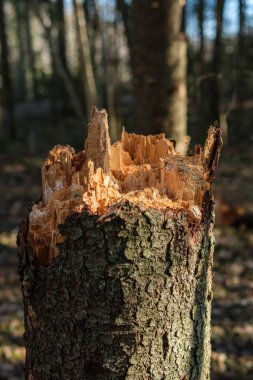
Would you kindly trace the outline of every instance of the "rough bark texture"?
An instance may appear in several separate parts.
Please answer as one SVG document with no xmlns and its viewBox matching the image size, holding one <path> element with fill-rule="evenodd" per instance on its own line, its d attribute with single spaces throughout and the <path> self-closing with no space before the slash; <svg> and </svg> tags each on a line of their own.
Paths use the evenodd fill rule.
<svg viewBox="0 0 253 380">
<path fill-rule="evenodd" d="M 153 132 L 158 133 L 162 131 L 166 133 L 167 137 L 174 138 L 177 142 L 177 149 L 181 152 L 185 151 L 184 138 L 186 134 L 187 122 L 187 95 L 186 82 L 187 48 L 185 37 L 181 32 L 181 26 L 183 1 L 175 0 L 160 0 L 156 1 L 134 0 L 132 5 L 133 19 L 133 43 L 132 47 L 133 63 L 134 115 L 135 130 L 144 133 L 149 133 Z"/>
<path fill-rule="evenodd" d="M 59 229 L 66 239 L 60 246 L 60 254 L 45 267 L 38 266 L 32 258 L 33 253 L 27 242 L 28 226 L 26 222 L 21 226 L 18 240 L 20 263 L 20 272 L 23 283 L 25 314 L 25 338 L 27 350 L 25 370 L 27 379 L 45 380 L 50 379 L 77 379 L 98 380 L 125 379 L 180 380 L 184 379 L 199 380 L 209 379 L 210 349 L 210 317 L 213 241 L 212 227 L 213 223 L 213 204 L 210 194 L 206 193 L 202 221 L 193 221 L 185 211 L 163 211 L 142 209 L 127 202 L 116 206 L 110 213 L 101 217 L 90 215 L 86 212 L 71 215 Z"/>
</svg>

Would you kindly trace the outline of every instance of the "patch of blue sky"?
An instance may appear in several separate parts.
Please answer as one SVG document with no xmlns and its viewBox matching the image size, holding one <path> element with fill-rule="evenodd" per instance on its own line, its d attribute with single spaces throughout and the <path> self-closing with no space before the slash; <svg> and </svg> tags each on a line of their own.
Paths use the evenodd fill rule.
<svg viewBox="0 0 253 380">
<path fill-rule="evenodd" d="M 225 0 L 224 14 L 223 36 L 232 36 L 238 33 L 239 23 L 239 0 Z M 204 32 L 205 39 L 212 39 L 215 37 L 216 29 L 215 5 L 216 1 L 214 0 L 208 0 L 205 13 Z M 187 13 L 187 33 L 190 38 L 194 39 L 198 39 L 199 36 L 197 18 L 194 9 L 195 0 L 188 0 L 187 5 L 188 12 Z M 246 17 L 246 28 L 253 28 L 253 0 L 246 0 L 246 7 L 245 11 Z"/>
<path fill-rule="evenodd" d="M 64 0 L 65 5 L 67 8 L 71 6 L 72 0 Z"/>
<path fill-rule="evenodd" d="M 224 10 L 224 25 L 223 32 L 224 36 L 234 35 L 238 32 L 239 22 L 239 0 L 226 0 Z M 207 0 L 206 7 L 205 15 L 204 32 L 205 38 L 209 39 L 213 39 L 215 37 L 216 27 L 215 10 L 215 6 L 216 0 Z M 194 10 L 196 4 L 196 0 L 187 0 L 187 33 L 190 38 L 194 39 L 198 39 L 198 27 L 196 14 Z M 101 14 L 109 20 L 112 16 L 113 8 L 116 0 L 97 0 L 101 10 L 102 10 Z M 246 0 L 246 28 L 253 28 L 253 0 Z M 66 9 L 70 9 L 72 5 L 72 0 L 64 0 L 65 2 Z M 131 0 L 127 0 L 128 3 L 131 3 Z"/>
</svg>

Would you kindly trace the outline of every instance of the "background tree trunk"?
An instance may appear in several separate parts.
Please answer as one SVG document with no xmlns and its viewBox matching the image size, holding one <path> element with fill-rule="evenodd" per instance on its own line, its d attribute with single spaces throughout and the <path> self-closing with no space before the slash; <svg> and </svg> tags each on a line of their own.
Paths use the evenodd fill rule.
<svg viewBox="0 0 253 380">
<path fill-rule="evenodd" d="M 219 122 L 220 112 L 220 81 L 222 57 L 222 42 L 221 40 L 222 34 L 223 18 L 224 0 L 216 0 L 216 34 L 214 50 L 213 57 L 213 67 L 215 75 L 214 86 L 214 90 L 212 94 L 213 100 L 213 108 L 214 116 Z"/>
<path fill-rule="evenodd" d="M 58 33 L 59 53 L 59 54 L 61 58 L 64 69 L 67 70 L 66 48 L 65 37 L 65 25 L 64 6 L 64 0 L 57 0 L 57 19 Z"/>
<path fill-rule="evenodd" d="M 129 51 L 130 59 L 130 64 L 132 61 L 132 34 L 130 17 L 129 15 L 130 11 L 130 7 L 129 3 L 125 0 L 116 0 L 117 9 L 118 9 L 121 15 L 125 30 L 126 37 Z"/>
<path fill-rule="evenodd" d="M 51 26 L 46 25 L 43 20 L 43 16 L 41 14 L 41 10 L 37 1 L 38 0 L 33 0 L 32 2 L 35 15 L 43 28 L 48 42 L 50 54 L 53 59 L 55 63 L 55 69 L 57 73 L 62 80 L 62 82 L 65 88 L 76 115 L 79 119 L 83 119 L 84 115 L 80 102 L 72 82 L 62 63 L 59 53 L 58 44 L 56 44 L 52 34 L 54 34 Z"/>
<path fill-rule="evenodd" d="M 10 71 L 9 58 L 9 52 L 6 31 L 6 27 L 4 7 L 4 0 L 0 1 L 0 34 L 1 66 L 1 72 L 3 84 L 3 91 L 4 93 L 3 98 L 3 102 L 4 108 L 7 112 L 8 120 L 8 126 L 10 137 L 15 140 L 16 136 L 16 132 L 14 116 L 14 109 L 12 88 L 12 84 Z"/>
<path fill-rule="evenodd" d="M 88 118 L 91 111 L 92 107 L 96 105 L 98 101 L 98 98 L 92 62 L 91 59 L 90 48 L 87 29 L 86 20 L 84 9 L 82 1 L 78 0 L 73 0 L 73 3 L 77 25 L 78 40 L 81 54 L 82 72 L 84 80 L 86 100 L 86 113 Z"/>
<path fill-rule="evenodd" d="M 205 46 L 204 31 L 205 9 L 205 0 L 198 0 L 196 7 L 198 23 L 199 41 L 198 63 L 197 70 L 197 99 L 201 122 L 202 120 L 203 115 L 201 115 L 203 111 L 202 110 L 203 103 L 202 98 L 202 87 L 203 87 L 202 83 L 204 79 L 204 55 L 205 51 L 204 50 Z"/>
<path fill-rule="evenodd" d="M 37 79 L 36 70 L 35 59 L 35 55 L 33 47 L 33 39 L 31 31 L 31 18 L 32 14 L 30 4 L 31 6 L 30 1 L 26 1 L 28 2 L 24 2 L 24 20 L 26 36 L 27 54 L 28 65 L 31 79 L 32 96 L 35 100 L 39 98 L 39 93 Z"/>
<path fill-rule="evenodd" d="M 109 116 L 110 134 L 111 140 L 115 142 L 120 138 L 122 126 L 119 115 L 119 93 L 118 89 L 120 85 L 119 66 L 120 59 L 119 56 L 120 45 L 118 39 L 118 33 L 120 33 L 117 23 L 115 18 L 113 25 L 109 25 L 106 23 L 102 23 L 103 33 L 102 47 L 103 61 L 103 67 L 105 75 L 106 95 L 106 102 L 108 110 Z"/>
<path fill-rule="evenodd" d="M 183 2 L 179 1 L 161 0 L 150 2 L 143 0 L 134 0 L 132 5 L 133 19 L 133 77 L 134 99 L 134 114 L 135 130 L 143 133 L 158 132 L 164 131 L 168 137 L 175 139 L 178 144 L 178 150 L 183 152 L 185 147 L 184 138 L 186 134 L 187 122 L 187 94 L 186 81 L 187 49 L 185 37 L 181 32 L 182 8 Z"/>
<path fill-rule="evenodd" d="M 223 19 L 223 15 L 225 0 L 216 0 L 216 9 L 215 7 L 216 15 L 216 34 L 213 53 L 213 61 L 212 63 L 214 75 L 213 86 L 211 89 L 212 97 L 211 107 L 213 115 L 212 117 L 221 125 L 223 132 L 223 138 L 226 145 L 227 139 L 227 125 L 224 107 L 223 101 L 222 74 L 222 41 Z"/>
<path fill-rule="evenodd" d="M 203 75 L 204 71 L 204 50 L 205 46 L 204 33 L 205 10 L 205 0 L 198 0 L 197 12 L 198 20 L 198 25 L 200 41 L 199 54 L 199 69 L 200 75 Z"/>
<path fill-rule="evenodd" d="M 241 107 L 241 104 L 244 99 L 244 87 L 245 79 L 244 77 L 245 73 L 243 72 L 245 69 L 245 58 L 243 53 L 245 48 L 245 0 L 239 0 L 239 20 L 238 41 L 237 45 L 236 68 L 236 97 L 239 104 Z"/>
<path fill-rule="evenodd" d="M 199 44 L 199 49 L 197 57 L 196 78 L 197 100 L 197 106 L 198 120 L 200 125 L 199 132 L 198 130 L 200 136 L 205 134 L 206 127 L 210 122 L 210 120 L 214 120 L 213 114 L 211 116 L 209 102 L 204 95 L 209 92 L 210 84 L 213 81 L 214 75 L 206 72 L 205 61 L 205 45 L 204 26 L 206 18 L 206 11 L 207 5 L 205 0 L 197 0 L 196 7 L 197 18 L 198 22 Z M 211 81 L 209 80 L 211 76 Z"/>
<path fill-rule="evenodd" d="M 18 90 L 19 88 L 18 96 L 19 100 L 25 100 L 27 96 L 26 70 L 26 59 L 25 54 L 26 46 L 26 39 L 24 25 L 24 5 L 22 2 L 18 1 L 14 1 L 15 10 L 16 16 L 17 40 L 18 40 L 19 54 L 18 76 Z"/>
</svg>

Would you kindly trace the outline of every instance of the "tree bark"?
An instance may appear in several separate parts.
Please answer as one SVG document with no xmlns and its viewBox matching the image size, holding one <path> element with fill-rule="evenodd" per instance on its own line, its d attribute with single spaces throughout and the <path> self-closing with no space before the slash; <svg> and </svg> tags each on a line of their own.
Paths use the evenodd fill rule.
<svg viewBox="0 0 253 380">
<path fill-rule="evenodd" d="M 64 239 L 58 246 L 59 253 L 45 259 L 49 247 L 44 243 L 41 226 L 32 230 L 33 218 L 46 213 L 46 208 L 38 212 L 39 203 L 32 211 L 28 220 L 21 225 L 18 238 L 18 247 L 25 313 L 25 338 L 27 351 L 25 369 L 26 379 L 32 380 L 61 379 L 112 380 L 121 379 L 179 380 L 183 379 L 202 380 L 210 379 L 210 320 L 213 246 L 214 242 L 212 229 L 214 220 L 212 193 L 209 184 L 203 194 L 201 212 L 198 207 L 169 201 L 170 207 L 158 208 L 157 199 L 147 198 L 147 203 L 135 202 L 133 191 L 126 194 L 117 202 L 112 204 L 105 213 L 93 212 L 85 206 L 81 212 L 72 212 L 58 228 Z M 103 115 L 97 112 L 99 126 L 92 131 L 95 122 L 91 123 L 86 144 L 85 157 L 97 170 L 95 177 L 88 174 L 91 179 L 91 184 L 103 177 L 101 170 L 109 175 L 108 159 L 119 147 L 118 143 L 110 148 L 103 125 Z M 210 132 L 206 145 L 200 156 L 207 182 L 211 180 L 221 147 L 220 130 L 214 127 Z M 47 197 L 63 190 L 50 190 L 45 180 L 54 156 L 58 150 L 61 155 L 56 159 L 58 176 L 65 163 L 70 168 L 63 153 L 69 151 L 69 147 L 56 146 L 42 170 Z M 144 136 L 129 135 L 124 132 L 122 141 L 125 148 L 134 140 L 131 150 Z M 93 196 L 92 189 L 88 187 L 89 200 Z M 100 133 L 103 149 L 99 151 L 99 145 Z M 146 192 L 140 190 L 143 201 Z M 47 206 L 52 205 L 52 197 Z M 144 146 L 148 145 L 148 137 Z"/>
<path fill-rule="evenodd" d="M 133 77 L 134 99 L 134 116 L 135 130 L 144 133 L 158 133 L 162 131 L 168 136 L 176 140 L 178 144 L 178 151 L 184 152 L 185 148 L 184 139 L 186 134 L 187 124 L 187 93 L 186 82 L 187 48 L 186 39 L 181 31 L 182 9 L 183 2 L 178 0 L 172 1 L 168 0 L 151 2 L 144 0 L 134 0 L 132 5 L 133 19 Z"/>
<path fill-rule="evenodd" d="M 213 203 L 208 199 L 206 214 L 206 223 L 194 231 L 196 241 L 191 243 L 191 221 L 183 213 L 176 216 L 167 216 L 159 212 L 143 210 L 130 204 L 124 204 L 116 208 L 114 214 L 101 223 L 97 217 L 86 214 L 72 216 L 61 229 L 67 239 L 60 249 L 60 254 L 48 268 L 41 267 L 36 269 L 35 281 L 31 296 L 24 297 L 27 354 L 26 361 L 26 379 L 132 379 L 139 374 L 148 379 L 208 379 L 210 360 L 210 316 L 213 240 L 211 231 L 213 220 Z M 31 268 L 26 264 L 26 271 Z M 26 244 L 24 250 L 30 249 Z"/>
<path fill-rule="evenodd" d="M 1 68 L 1 72 L 3 84 L 3 89 L 4 93 L 3 100 L 3 104 L 6 111 L 7 111 L 10 137 L 14 140 L 16 137 L 16 131 L 14 113 L 14 107 L 13 96 L 12 83 L 10 71 L 9 58 L 9 52 L 6 31 L 6 23 L 4 7 L 4 0 L 0 2 L 0 38 Z"/>
</svg>

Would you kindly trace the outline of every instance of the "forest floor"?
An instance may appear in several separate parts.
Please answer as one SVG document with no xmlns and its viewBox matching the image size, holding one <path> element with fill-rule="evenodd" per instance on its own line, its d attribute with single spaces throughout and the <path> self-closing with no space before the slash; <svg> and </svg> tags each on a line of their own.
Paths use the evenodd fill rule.
<svg viewBox="0 0 253 380">
<path fill-rule="evenodd" d="M 253 167 L 253 149 L 224 149 L 219 169 L 216 176 L 215 190 L 217 202 L 217 224 L 215 228 L 216 244 L 214 263 L 214 294 L 212 320 L 212 380 L 248 380 L 253 379 L 253 262 L 252 258 L 253 250 L 253 194 L 252 189 Z M 25 353 L 23 338 L 23 311 L 19 280 L 17 272 L 18 262 L 16 251 L 16 238 L 18 227 L 18 222 L 27 215 L 28 209 L 34 200 L 38 199 L 41 193 L 40 180 L 40 169 L 49 149 L 56 143 L 71 144 L 77 149 L 81 148 L 80 136 L 82 132 L 79 124 L 74 129 L 70 122 L 66 122 L 56 128 L 52 128 L 49 122 L 41 120 L 43 128 L 35 124 L 32 129 L 24 127 L 17 143 L 6 146 L 3 153 L 0 153 L 0 380 L 23 380 L 23 364 Z"/>
</svg>

